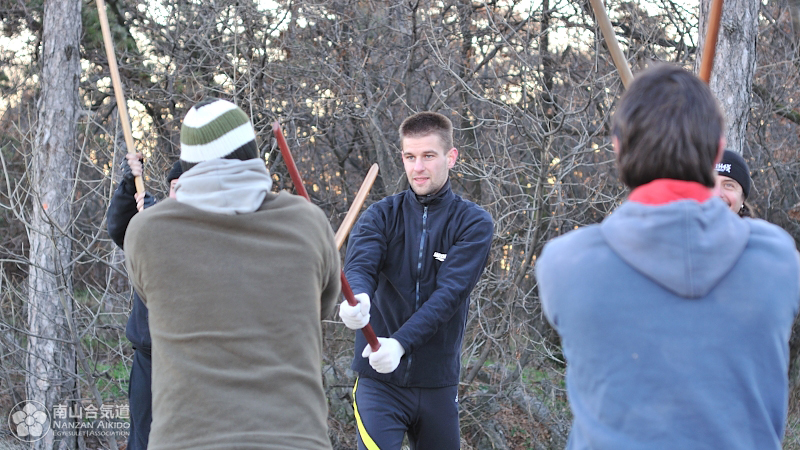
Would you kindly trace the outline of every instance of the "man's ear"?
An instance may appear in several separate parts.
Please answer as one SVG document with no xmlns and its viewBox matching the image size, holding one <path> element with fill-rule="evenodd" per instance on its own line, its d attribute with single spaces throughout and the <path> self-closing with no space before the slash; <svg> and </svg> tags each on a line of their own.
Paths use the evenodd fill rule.
<svg viewBox="0 0 800 450">
<path fill-rule="evenodd" d="M 611 141 L 612 139 L 612 145 L 615 155 L 619 156 L 620 145 L 619 140 L 617 136 L 612 136 Z"/>
<path fill-rule="evenodd" d="M 447 165 L 448 169 L 449 169 L 453 168 L 457 160 L 458 156 L 458 151 L 455 147 L 450 149 L 447 153 Z"/>
<path fill-rule="evenodd" d="M 724 136 L 721 136 L 719 141 L 719 145 L 717 155 L 714 162 L 715 165 L 721 161 L 726 147 L 726 140 Z"/>
</svg>

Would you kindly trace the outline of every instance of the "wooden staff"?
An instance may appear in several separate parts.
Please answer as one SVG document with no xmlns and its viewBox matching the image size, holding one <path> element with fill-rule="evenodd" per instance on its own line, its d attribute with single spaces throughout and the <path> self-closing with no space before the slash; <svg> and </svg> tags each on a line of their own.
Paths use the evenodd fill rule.
<svg viewBox="0 0 800 450">
<path fill-rule="evenodd" d="M 282 132 L 279 122 L 273 122 L 273 132 L 288 169 L 295 188 L 300 194 L 310 202 L 310 198 L 304 186 L 301 178 Z M 342 270 L 341 277 L 342 293 L 350 306 L 355 306 L 360 303 L 355 299 L 354 294 Z M 373 352 L 380 350 L 380 344 L 370 324 L 369 323 L 361 330 Z"/>
<path fill-rule="evenodd" d="M 125 98 L 122 90 L 120 78 L 107 16 L 104 0 L 96 0 L 101 28 L 111 77 L 119 114 L 119 118 L 121 123 L 128 153 L 135 153 L 135 150 Z M 136 176 L 134 180 L 137 194 L 142 194 L 144 191 L 143 181 L 141 176 Z"/>
<path fill-rule="evenodd" d="M 722 12 L 723 0 L 712 0 L 709 16 L 709 20 L 702 58 L 701 65 L 699 72 L 699 78 L 708 84 L 710 80 L 711 71 L 713 67 L 720 26 Z"/>
<path fill-rule="evenodd" d="M 359 189 L 349 210 L 335 235 L 335 241 L 338 250 L 341 248 L 355 221 L 378 174 L 379 170 L 378 164 L 373 164 Z"/>
<path fill-rule="evenodd" d="M 610 52 L 613 61 L 619 72 L 623 84 L 626 90 L 634 78 L 624 55 L 621 50 L 619 43 L 609 18 L 605 10 L 602 0 L 589 0 L 594 11 L 597 24 L 600 28 Z"/>
</svg>

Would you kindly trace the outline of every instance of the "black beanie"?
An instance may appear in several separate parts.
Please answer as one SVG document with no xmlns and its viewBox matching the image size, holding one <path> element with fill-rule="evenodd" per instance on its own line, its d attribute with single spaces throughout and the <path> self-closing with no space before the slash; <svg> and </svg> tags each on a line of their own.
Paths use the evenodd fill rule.
<svg viewBox="0 0 800 450">
<path fill-rule="evenodd" d="M 183 170 L 179 160 L 173 164 L 171 169 L 168 173 L 166 178 L 167 184 L 170 184 L 172 180 L 179 178 L 183 174 Z"/>
<path fill-rule="evenodd" d="M 725 150 L 721 161 L 716 166 L 716 171 L 719 175 L 726 176 L 738 182 L 742 188 L 745 199 L 749 196 L 751 183 L 748 166 L 744 159 L 739 154 L 729 150 Z"/>
</svg>

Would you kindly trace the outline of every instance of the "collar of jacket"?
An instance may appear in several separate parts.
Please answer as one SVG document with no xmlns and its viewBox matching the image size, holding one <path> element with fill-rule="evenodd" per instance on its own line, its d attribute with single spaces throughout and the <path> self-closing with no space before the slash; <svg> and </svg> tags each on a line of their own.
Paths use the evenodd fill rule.
<svg viewBox="0 0 800 450">
<path fill-rule="evenodd" d="M 660 205 L 670 203 L 676 201 L 690 199 L 701 203 L 711 198 L 711 189 L 697 182 L 669 179 L 658 179 L 640 186 L 634 189 L 629 196 L 628 200 L 639 203 L 650 205 Z"/>
<path fill-rule="evenodd" d="M 421 196 L 413 192 L 413 189 L 409 188 L 409 190 L 412 195 L 416 200 L 416 202 L 422 206 L 434 206 L 440 204 L 448 198 L 453 195 L 452 192 L 449 178 L 439 191 L 433 194 Z"/>
</svg>

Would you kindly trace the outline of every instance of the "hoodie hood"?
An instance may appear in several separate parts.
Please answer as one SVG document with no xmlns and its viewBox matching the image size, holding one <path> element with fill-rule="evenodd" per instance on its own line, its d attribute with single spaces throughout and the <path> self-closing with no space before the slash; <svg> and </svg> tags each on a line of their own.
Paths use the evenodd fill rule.
<svg viewBox="0 0 800 450">
<path fill-rule="evenodd" d="M 715 197 L 702 202 L 692 199 L 670 199 L 670 203 L 658 204 L 645 204 L 634 201 L 627 201 L 600 225 L 602 235 L 611 248 L 619 257 L 636 270 L 664 288 L 684 298 L 699 298 L 709 293 L 732 268 L 740 258 L 749 240 L 750 230 L 748 223 L 729 210 L 722 200 Z"/>
<path fill-rule="evenodd" d="M 260 208 L 272 186 L 272 181 L 262 159 L 241 160 L 235 159 L 212 159 L 198 164 L 183 174 L 178 180 L 176 187 L 176 197 L 177 201 L 208 212 L 229 215 L 252 213 Z"/>
</svg>

